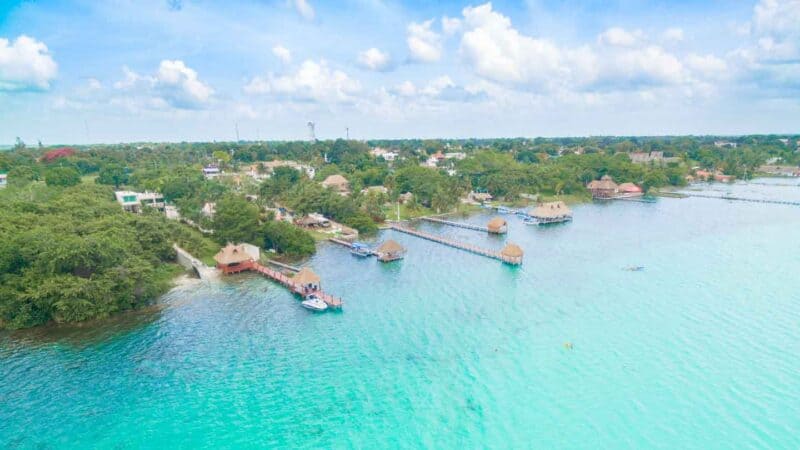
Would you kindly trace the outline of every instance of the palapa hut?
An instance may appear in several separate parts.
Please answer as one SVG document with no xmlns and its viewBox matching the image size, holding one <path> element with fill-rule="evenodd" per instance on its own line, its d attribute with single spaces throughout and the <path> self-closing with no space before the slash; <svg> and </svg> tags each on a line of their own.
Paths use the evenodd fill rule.
<svg viewBox="0 0 800 450">
<path fill-rule="evenodd" d="M 539 224 L 557 223 L 561 222 L 570 221 L 572 218 L 572 211 L 562 200 L 553 202 L 540 203 L 536 207 L 529 211 L 528 215 L 534 219 Z"/>
<path fill-rule="evenodd" d="M 308 267 L 304 267 L 291 279 L 302 288 L 304 292 L 315 291 L 320 290 L 320 277 Z"/>
<path fill-rule="evenodd" d="M 341 175 L 337 174 L 335 175 L 330 175 L 322 182 L 322 186 L 329 189 L 332 189 L 339 193 L 343 195 L 349 194 L 350 190 L 350 186 L 348 180 Z"/>
<path fill-rule="evenodd" d="M 592 180 L 586 187 L 591 191 L 593 198 L 600 199 L 608 199 L 613 198 L 618 195 L 619 187 L 609 175 L 605 175 L 599 180 Z"/>
<path fill-rule="evenodd" d="M 246 250 L 244 245 L 236 245 L 229 243 L 217 253 L 214 258 L 217 263 L 217 268 L 221 270 L 224 274 L 236 273 L 251 269 L 253 266 L 253 258 Z"/>
<path fill-rule="evenodd" d="M 388 262 L 398 260 L 404 258 L 405 250 L 400 244 L 393 240 L 388 240 L 383 243 L 377 248 L 376 252 L 378 256 L 378 260 L 382 262 Z"/>
<path fill-rule="evenodd" d="M 517 265 L 522 264 L 523 255 L 524 253 L 522 249 L 517 245 L 512 243 L 508 243 L 500 252 L 502 258 L 504 262 L 511 264 Z"/>
<path fill-rule="evenodd" d="M 633 183 L 627 182 L 619 185 L 618 189 L 620 197 L 627 197 L 625 198 L 643 196 L 644 194 L 642 188 Z"/>
<path fill-rule="evenodd" d="M 487 227 L 489 233 L 498 234 L 503 234 L 507 232 L 507 222 L 503 218 L 499 217 L 495 217 L 488 222 Z"/>
</svg>

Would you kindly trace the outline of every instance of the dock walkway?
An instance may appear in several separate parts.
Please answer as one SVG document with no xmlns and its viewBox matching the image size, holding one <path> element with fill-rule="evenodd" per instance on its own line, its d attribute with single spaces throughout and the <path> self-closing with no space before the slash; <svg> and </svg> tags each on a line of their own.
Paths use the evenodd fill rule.
<svg viewBox="0 0 800 450">
<path fill-rule="evenodd" d="M 466 251 L 483 256 L 499 260 L 511 264 L 519 264 L 504 257 L 500 252 L 486 249 L 469 244 L 463 243 L 435 235 L 413 229 L 394 223 L 390 227 L 394 230 L 448 246 Z"/>
<path fill-rule="evenodd" d="M 329 241 L 348 248 L 349 249 L 354 249 L 354 244 L 345 240 L 338 239 L 336 238 L 328 238 Z M 369 256 L 377 256 L 377 253 L 373 250 L 370 249 L 368 255 Z"/>
<path fill-rule="evenodd" d="M 465 223 L 452 221 L 431 217 L 421 217 L 420 220 L 435 223 L 456 227 L 479 231 L 488 232 L 488 227 L 486 227 Z"/>
<path fill-rule="evenodd" d="M 325 291 L 319 290 L 309 292 L 304 290 L 303 287 L 293 281 L 293 279 L 277 271 L 254 262 L 251 269 L 269 278 L 282 284 L 295 294 L 303 296 L 313 293 L 320 297 L 329 307 L 336 308 L 341 308 L 343 304 L 342 300 L 324 292 Z"/>
<path fill-rule="evenodd" d="M 725 195 L 719 196 L 705 194 L 685 193 L 683 195 L 689 197 L 704 198 L 725 200 L 738 201 L 757 203 L 776 204 L 795 206 L 800 206 L 800 201 L 795 201 L 773 200 L 763 199 L 745 198 Z"/>
</svg>

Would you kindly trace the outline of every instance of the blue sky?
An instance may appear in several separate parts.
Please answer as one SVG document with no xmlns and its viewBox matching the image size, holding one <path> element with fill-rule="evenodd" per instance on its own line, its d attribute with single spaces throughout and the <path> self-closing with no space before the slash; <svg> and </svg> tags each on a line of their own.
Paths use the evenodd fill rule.
<svg viewBox="0 0 800 450">
<path fill-rule="evenodd" d="M 29 143 L 75 143 L 98 142 L 232 140 L 237 124 L 242 139 L 298 139 L 306 136 L 306 121 L 315 121 L 320 138 L 342 137 L 347 126 L 353 138 L 545 136 L 781 133 L 796 132 L 800 116 L 800 0 L 706 1 L 593 0 L 581 2 L 562 0 L 498 1 L 493 2 L 346 0 L 231 0 L 224 2 L 200 0 L 0 1 L 0 143 L 12 143 L 17 135 Z"/>
</svg>

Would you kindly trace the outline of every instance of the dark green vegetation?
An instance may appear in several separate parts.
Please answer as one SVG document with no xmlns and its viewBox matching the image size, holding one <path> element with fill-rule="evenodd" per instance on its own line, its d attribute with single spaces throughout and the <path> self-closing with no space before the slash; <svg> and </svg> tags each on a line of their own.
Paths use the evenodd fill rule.
<svg viewBox="0 0 800 450">
<path fill-rule="evenodd" d="M 95 145 L 73 149 L 27 148 L 20 142 L 14 149 L 0 153 L 0 172 L 7 172 L 9 187 L 0 193 L 0 327 L 25 327 L 52 321 L 80 321 L 147 304 L 164 289 L 173 273 L 171 242 L 177 242 L 206 261 L 223 243 L 245 241 L 292 256 L 306 256 L 314 252 L 313 236 L 294 225 L 274 220 L 275 211 L 291 211 L 296 219 L 314 211 L 366 234 L 375 231 L 402 193 L 414 194 L 402 211 L 450 211 L 471 191 L 486 192 L 501 200 L 514 201 L 526 194 L 575 199 L 589 198 L 585 184 L 608 173 L 618 182 L 635 182 L 646 189 L 682 185 L 695 168 L 720 171 L 741 178 L 751 178 L 764 163 L 798 166 L 797 135 L 781 141 L 779 136 L 748 136 L 733 138 L 695 137 L 601 137 L 597 138 L 356 141 Z M 185 222 L 170 222 L 146 207 L 142 215 L 124 213 L 111 195 L 114 188 L 157 191 L 179 210 Z M 263 162 L 291 159 L 317 170 L 314 178 L 290 167 L 278 167 L 262 182 L 248 175 L 269 173 Z M 327 175 L 342 175 L 349 181 L 351 194 L 344 196 L 319 184 Z M 201 168 L 211 163 L 218 164 L 226 174 L 210 181 L 204 178 Z M 464 157 L 441 158 L 435 167 L 421 167 L 431 156 L 451 152 L 462 153 Z M 397 154 L 393 162 L 369 152 L 377 146 Z M 632 157 L 657 152 L 657 161 L 634 164 Z M 216 205 L 214 217 L 201 213 L 208 202 Z M 196 228 L 214 232 L 203 238 Z M 735 145 L 714 146 L 721 139 Z"/>
<path fill-rule="evenodd" d="M 38 184 L 25 189 L 9 188 L 0 193 L 0 275 L 0 328 L 22 328 L 51 322 L 72 322 L 107 316 L 113 313 L 148 304 L 167 288 L 170 280 L 178 271 L 177 266 L 169 264 L 175 257 L 172 243 L 176 242 L 197 254 L 207 254 L 217 248 L 191 230 L 165 218 L 154 211 L 140 215 L 125 213 L 113 199 L 112 191 L 109 187 L 87 185 L 59 188 Z"/>
</svg>

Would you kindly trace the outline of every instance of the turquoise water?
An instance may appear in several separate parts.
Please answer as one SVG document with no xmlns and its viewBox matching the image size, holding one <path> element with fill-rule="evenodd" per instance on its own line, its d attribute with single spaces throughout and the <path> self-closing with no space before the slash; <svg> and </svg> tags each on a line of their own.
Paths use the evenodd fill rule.
<svg viewBox="0 0 800 450">
<path fill-rule="evenodd" d="M 511 215 L 509 238 L 527 252 L 521 269 L 394 232 L 383 232 L 409 248 L 406 260 L 386 265 L 355 258 L 340 247 L 324 245 L 309 263 L 322 276 L 324 288 L 346 300 L 343 313 L 311 314 L 281 287 L 254 276 L 236 276 L 219 285 L 187 285 L 168 293 L 159 311 L 131 313 L 102 326 L 29 330 L 0 336 L 0 447 L 21 448 L 243 448 L 266 447 L 319 448 L 800 448 L 800 292 L 798 288 L 800 207 L 695 199 L 661 199 L 655 204 L 621 202 L 577 206 L 574 223 L 543 228 L 527 226 Z M 800 188 L 739 185 L 712 189 L 765 198 L 800 199 Z M 421 228 L 498 249 L 505 239 L 427 223 Z M 632 265 L 646 266 L 642 273 L 621 270 Z M 488 216 L 478 215 L 463 220 L 485 222 Z"/>
</svg>

